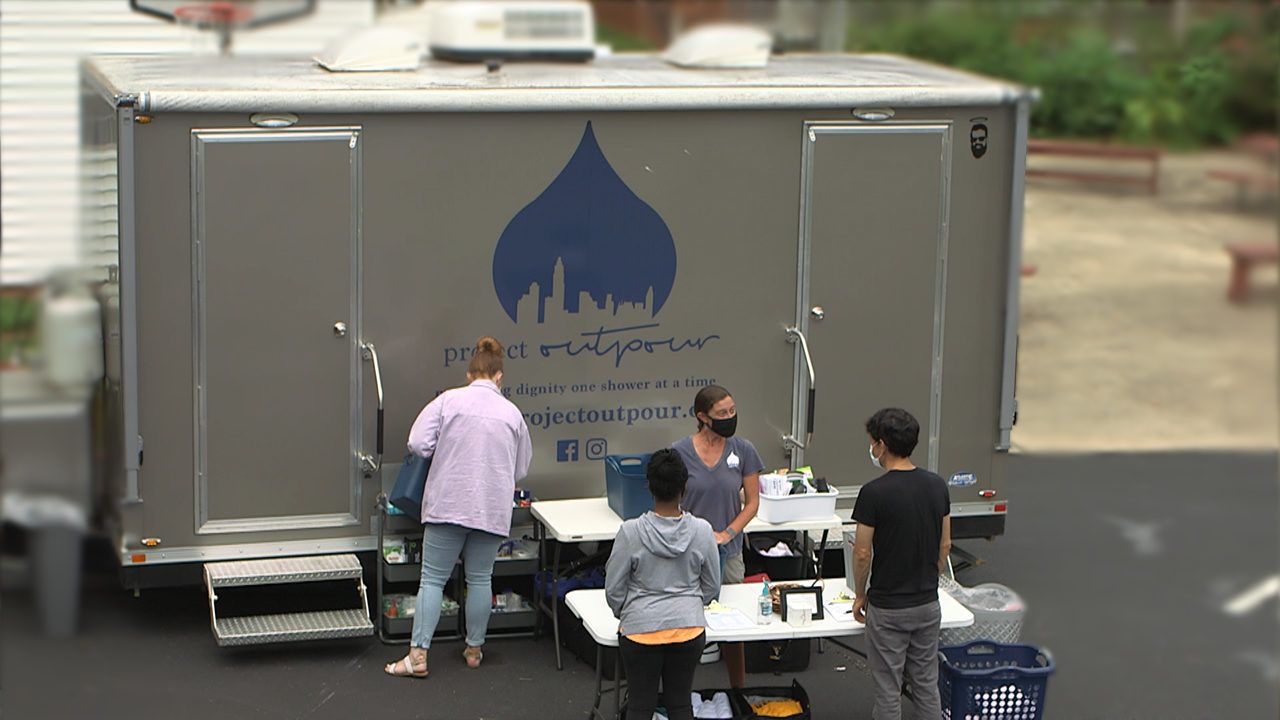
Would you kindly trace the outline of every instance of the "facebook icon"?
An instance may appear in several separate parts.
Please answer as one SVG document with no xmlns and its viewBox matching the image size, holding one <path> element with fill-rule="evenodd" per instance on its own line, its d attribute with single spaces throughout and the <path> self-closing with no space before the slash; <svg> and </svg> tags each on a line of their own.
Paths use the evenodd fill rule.
<svg viewBox="0 0 1280 720">
<path fill-rule="evenodd" d="M 576 462 L 578 459 L 578 440 L 574 439 L 562 440 L 557 441 L 557 462 Z"/>
</svg>

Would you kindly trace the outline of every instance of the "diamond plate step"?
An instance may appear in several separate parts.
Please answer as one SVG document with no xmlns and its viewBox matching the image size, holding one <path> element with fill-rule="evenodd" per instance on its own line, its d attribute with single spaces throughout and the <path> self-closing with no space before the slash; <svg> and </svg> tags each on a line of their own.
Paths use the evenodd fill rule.
<svg viewBox="0 0 1280 720">
<path fill-rule="evenodd" d="M 354 579 L 361 578 L 363 571 L 358 558 L 353 554 L 342 554 L 209 563 L 204 566 L 209 587 L 223 587 Z"/>
<path fill-rule="evenodd" d="M 214 618 L 214 634 L 219 646 L 233 646 L 292 641 L 302 641 L 365 636 L 373 634 L 374 627 L 365 608 L 267 615 Z"/>
<path fill-rule="evenodd" d="M 355 554 L 340 554 L 208 563 L 204 567 L 212 626 L 216 641 L 221 646 L 245 645 L 292 641 L 317 640 L 371 635 L 376 630 L 369 618 L 367 591 L 363 581 L 363 569 Z M 355 582 L 362 607 L 352 609 L 342 608 L 317 611 L 226 617 L 217 616 L 217 588 L 303 583 L 335 580 L 349 580 Z M 313 586 L 299 586 L 295 591 L 304 597 Z"/>
</svg>

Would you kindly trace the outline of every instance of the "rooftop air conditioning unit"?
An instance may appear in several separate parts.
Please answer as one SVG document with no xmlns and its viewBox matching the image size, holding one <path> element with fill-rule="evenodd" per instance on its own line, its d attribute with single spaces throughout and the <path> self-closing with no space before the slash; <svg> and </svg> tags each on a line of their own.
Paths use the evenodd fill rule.
<svg viewBox="0 0 1280 720">
<path fill-rule="evenodd" d="M 430 6 L 429 51 L 437 59 L 461 62 L 504 60 L 587 61 L 594 57 L 595 34 L 593 12 L 589 3 L 571 0 L 435 0 Z"/>
</svg>

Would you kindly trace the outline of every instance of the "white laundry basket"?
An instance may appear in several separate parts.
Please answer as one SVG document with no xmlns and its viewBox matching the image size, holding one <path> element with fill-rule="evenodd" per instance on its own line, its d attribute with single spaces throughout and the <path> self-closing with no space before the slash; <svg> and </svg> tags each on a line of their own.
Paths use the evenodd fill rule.
<svg viewBox="0 0 1280 720">
<path fill-rule="evenodd" d="M 945 575 L 939 578 L 939 585 L 974 614 L 974 624 L 968 627 L 944 629 L 939 632 L 939 646 L 960 645 L 975 640 L 988 640 L 1005 644 L 1017 643 L 1025 609 L 1020 600 L 1014 608 L 1002 610 L 994 610 L 975 607 L 967 603 L 952 590 L 956 589 L 966 590 Z M 986 583 L 974 586 L 974 590 L 989 588 L 1003 590 L 1016 597 L 1016 593 L 1005 586 L 995 583 Z"/>
</svg>

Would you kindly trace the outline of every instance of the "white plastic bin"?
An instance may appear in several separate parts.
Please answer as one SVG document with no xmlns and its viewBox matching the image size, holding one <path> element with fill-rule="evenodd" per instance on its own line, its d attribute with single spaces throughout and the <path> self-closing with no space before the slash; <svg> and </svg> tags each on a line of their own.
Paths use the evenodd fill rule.
<svg viewBox="0 0 1280 720">
<path fill-rule="evenodd" d="M 761 495 L 759 509 L 757 515 L 763 521 L 775 524 L 799 520 L 824 519 L 834 514 L 838 491 L 833 489 L 825 493 L 811 493 L 778 497 Z"/>
</svg>

